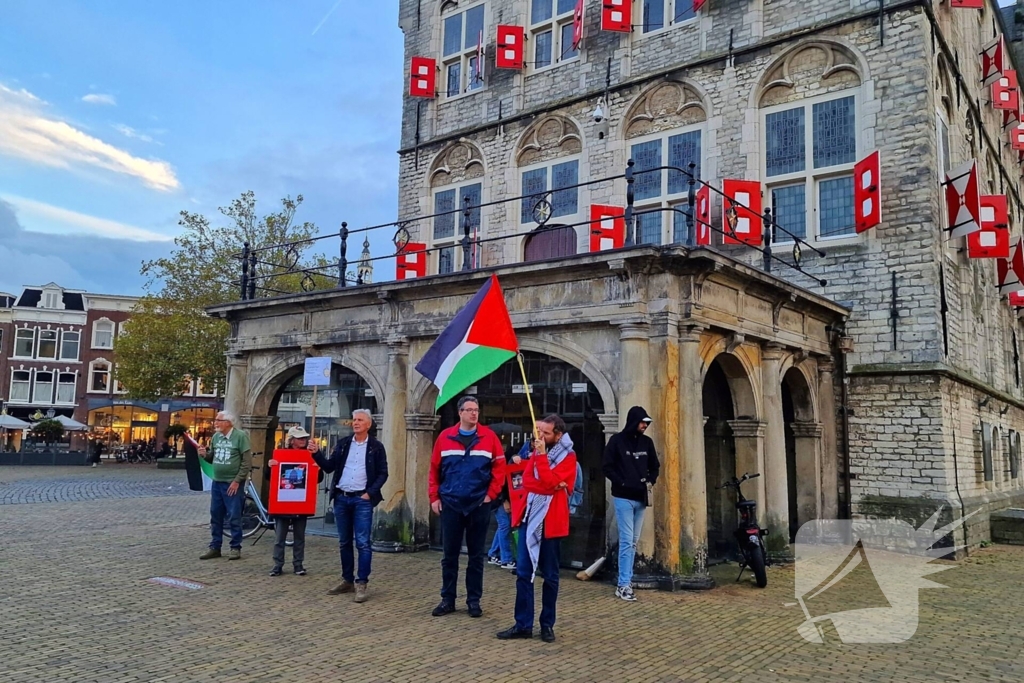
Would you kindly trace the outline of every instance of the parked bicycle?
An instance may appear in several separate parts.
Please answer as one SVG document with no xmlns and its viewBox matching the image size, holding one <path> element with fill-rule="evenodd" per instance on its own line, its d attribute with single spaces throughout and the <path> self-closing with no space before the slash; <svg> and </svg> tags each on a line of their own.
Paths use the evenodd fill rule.
<svg viewBox="0 0 1024 683">
<path fill-rule="evenodd" d="M 741 579 L 746 568 L 750 568 L 754 575 L 758 588 L 764 588 L 767 584 L 767 554 L 764 546 L 763 537 L 769 534 L 769 530 L 760 528 L 757 521 L 757 502 L 744 497 L 741 490 L 741 484 L 748 480 L 760 477 L 759 473 L 751 474 L 744 473 L 740 479 L 734 477 L 715 489 L 729 488 L 735 489 L 737 496 L 736 508 L 739 514 L 739 523 L 734 533 L 740 552 L 740 572 L 736 580 L 737 582 Z"/>
<path fill-rule="evenodd" d="M 252 545 L 258 542 L 267 529 L 273 529 L 275 525 L 274 520 L 265 507 L 252 480 L 252 471 L 246 481 L 244 492 L 245 498 L 243 502 L 241 514 L 242 536 L 247 539 L 253 536 L 258 530 L 262 533 L 253 541 Z M 290 529 L 285 544 L 290 547 L 293 543 Z M 224 527 L 224 536 L 230 537 L 231 532 L 229 526 Z M 251 470 L 259 470 L 259 466 L 253 466 Z"/>
</svg>

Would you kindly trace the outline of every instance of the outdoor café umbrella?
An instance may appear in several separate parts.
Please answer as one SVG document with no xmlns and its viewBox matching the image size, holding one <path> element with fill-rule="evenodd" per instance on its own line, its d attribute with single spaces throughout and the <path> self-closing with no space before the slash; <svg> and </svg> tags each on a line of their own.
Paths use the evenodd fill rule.
<svg viewBox="0 0 1024 683">
<path fill-rule="evenodd" d="M 26 429 L 30 428 L 30 424 L 26 422 L 11 416 L 5 413 L 0 413 L 0 442 L 2 442 L 8 429 Z"/>
<path fill-rule="evenodd" d="M 58 414 L 54 419 L 62 424 L 66 432 L 67 431 L 80 431 L 87 430 L 88 426 L 70 418 Z"/>
</svg>

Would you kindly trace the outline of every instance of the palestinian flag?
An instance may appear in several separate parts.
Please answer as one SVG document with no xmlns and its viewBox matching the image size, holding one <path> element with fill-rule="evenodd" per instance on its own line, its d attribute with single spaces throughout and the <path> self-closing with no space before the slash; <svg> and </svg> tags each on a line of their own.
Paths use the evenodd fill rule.
<svg viewBox="0 0 1024 683">
<path fill-rule="evenodd" d="M 439 408 L 468 386 L 491 373 L 518 353 L 518 343 L 496 274 L 492 276 L 461 311 L 460 310 L 416 366 L 416 370 L 432 381 L 439 391 L 435 408 Z"/>
<path fill-rule="evenodd" d="M 212 464 L 200 457 L 198 453 L 199 444 L 187 432 L 184 437 L 184 445 L 186 473 L 190 491 L 210 491 L 212 482 Z"/>
</svg>

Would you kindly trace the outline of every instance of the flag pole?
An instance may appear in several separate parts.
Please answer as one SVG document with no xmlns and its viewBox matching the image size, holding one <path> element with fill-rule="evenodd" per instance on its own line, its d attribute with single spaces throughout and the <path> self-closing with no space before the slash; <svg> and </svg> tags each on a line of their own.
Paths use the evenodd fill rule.
<svg viewBox="0 0 1024 683">
<path fill-rule="evenodd" d="M 312 401 L 312 406 L 311 429 L 311 436 L 315 441 L 316 439 L 315 422 L 316 418 L 317 398 L 317 393 L 318 385 L 314 385 Z"/>
<path fill-rule="evenodd" d="M 539 439 L 539 435 L 536 426 L 536 418 L 532 402 L 530 386 L 527 380 L 522 353 L 517 351 L 517 359 L 522 375 L 526 395 L 531 418 L 531 424 L 533 433 L 535 440 Z"/>
</svg>

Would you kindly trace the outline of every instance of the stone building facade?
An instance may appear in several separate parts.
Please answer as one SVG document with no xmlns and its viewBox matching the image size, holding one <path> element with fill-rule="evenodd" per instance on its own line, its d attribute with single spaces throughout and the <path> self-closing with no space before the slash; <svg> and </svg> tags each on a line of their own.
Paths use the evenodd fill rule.
<svg viewBox="0 0 1024 683">
<path fill-rule="evenodd" d="M 628 407 L 641 402 L 657 417 L 652 433 L 668 467 L 641 550 L 668 572 L 686 572 L 722 550 L 730 520 L 729 501 L 714 493 L 714 478 L 756 469 L 763 474 L 753 490 L 781 552 L 799 524 L 815 517 L 881 515 L 922 522 L 939 509 L 947 520 L 973 514 L 954 541 L 973 545 L 989 536 L 987 511 L 1024 503 L 1019 461 L 1024 408 L 1016 317 L 996 289 L 994 261 L 967 259 L 963 239 L 946 240 L 942 180 L 947 170 L 975 157 L 985 193 L 1008 195 L 1011 234 L 1020 232 L 1019 166 L 981 82 L 981 47 L 1003 29 L 995 4 L 976 11 L 917 1 L 879 4 L 857 0 L 708 1 L 698 12 L 680 0 L 634 0 L 629 34 L 599 30 L 603 3 L 586 2 L 583 46 L 575 52 L 566 36 L 575 3 L 564 0 L 401 0 L 407 74 L 413 57 L 431 57 L 438 63 L 436 98 L 404 98 L 398 219 L 428 251 L 427 278 L 220 306 L 211 311 L 234 323 L 226 401 L 258 435 L 274 431 L 277 395 L 308 355 L 327 355 L 366 381 L 377 401 L 394 473 L 378 518 L 378 540 L 417 548 L 431 537 L 424 489 L 430 440 L 439 428 L 431 388 L 412 368 L 444 324 L 483 281 L 481 272 L 462 273 L 461 218 L 448 213 L 470 200 L 471 267 L 499 272 L 524 349 L 564 364 L 547 372 L 577 372 L 593 398 L 579 418 L 583 438 L 595 419 L 604 438 L 620 428 Z M 686 247 L 686 182 L 669 170 L 639 176 L 634 186 L 639 247 L 591 253 L 590 206 L 626 204 L 625 168 L 631 158 L 637 170 L 694 163 L 700 178 L 719 188 L 725 179 L 757 180 L 778 224 L 805 238 L 802 273 L 777 265 L 766 275 L 759 251 L 737 246 Z M 881 159 L 882 224 L 858 235 L 853 226 L 853 165 L 877 149 Z M 525 27 L 527 63 L 522 71 L 494 68 L 498 24 Z M 523 194 L 549 198 L 552 220 L 539 226 Z M 613 537 L 608 507 L 595 504 L 600 540 Z M 792 260 L 787 235 L 777 234 L 775 253 Z M 488 418 L 509 421 L 515 409 L 504 404 Z M 722 225 L 722 205 L 712 201 L 711 223 Z"/>
</svg>

